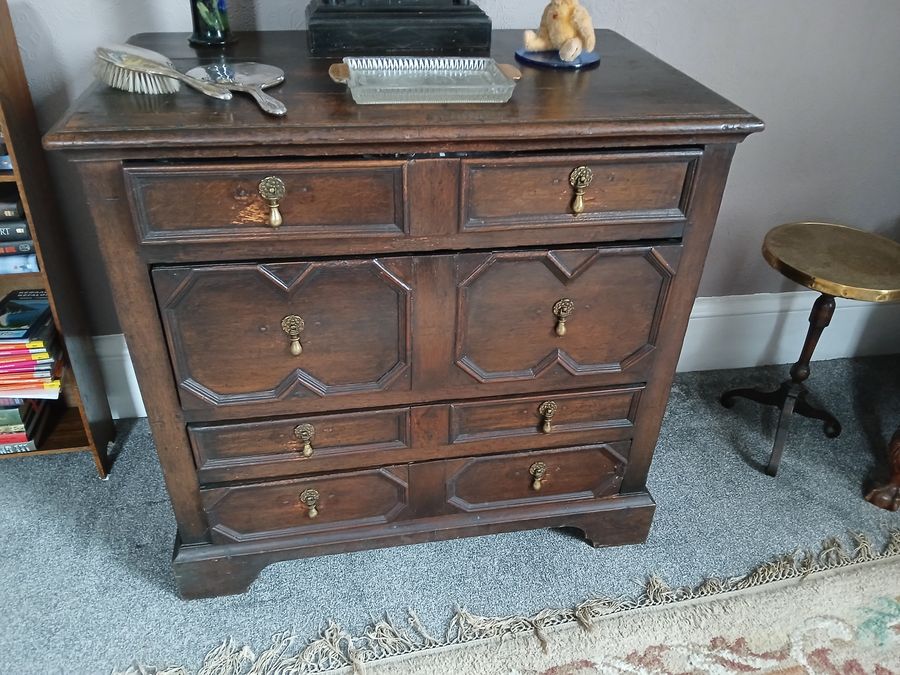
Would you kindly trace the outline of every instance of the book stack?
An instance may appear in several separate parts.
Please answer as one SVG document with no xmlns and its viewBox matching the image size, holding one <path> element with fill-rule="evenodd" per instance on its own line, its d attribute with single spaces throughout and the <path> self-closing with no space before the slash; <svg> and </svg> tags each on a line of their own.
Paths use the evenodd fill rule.
<svg viewBox="0 0 900 675">
<path fill-rule="evenodd" d="M 0 274 L 31 272 L 37 272 L 39 268 L 35 251 L 35 246 L 26 220 L 21 201 L 17 199 L 0 198 Z"/>
<path fill-rule="evenodd" d="M 49 307 L 46 290 L 14 290 L 0 302 L 0 397 L 59 399 L 60 387 L 59 372 L 61 368 L 55 329 Z"/>
<path fill-rule="evenodd" d="M 0 454 L 8 454 L 35 451 L 45 435 L 51 414 L 53 402 L 45 400 L 25 400 L 17 398 L 0 398 Z"/>
<path fill-rule="evenodd" d="M 0 301 L 0 454 L 34 451 L 41 440 L 53 407 L 53 401 L 60 398 L 62 362 L 59 356 L 59 348 L 46 291 L 42 289 L 13 291 Z"/>
</svg>

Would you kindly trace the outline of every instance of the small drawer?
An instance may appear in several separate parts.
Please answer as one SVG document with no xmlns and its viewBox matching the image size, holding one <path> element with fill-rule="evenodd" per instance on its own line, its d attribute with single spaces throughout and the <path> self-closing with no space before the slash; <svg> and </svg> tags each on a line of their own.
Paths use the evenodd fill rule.
<svg viewBox="0 0 900 675">
<path fill-rule="evenodd" d="M 258 484 L 230 486 L 201 490 L 202 503 L 209 520 L 213 543 L 239 542 L 325 531 L 332 531 L 380 525 L 399 519 L 407 513 L 409 505 L 409 476 L 407 466 L 394 466 L 375 470 Z"/>
<path fill-rule="evenodd" d="M 288 419 L 231 424 L 189 425 L 188 429 L 201 483 L 207 483 L 278 477 L 300 474 L 328 472 L 393 463 L 392 453 L 410 448 L 410 408 L 300 417 Z"/>
<path fill-rule="evenodd" d="M 690 189 L 697 161 L 702 154 L 700 150 L 687 149 L 670 151 L 644 152 L 598 153 L 557 157 L 540 156 L 503 159 L 463 159 L 462 164 L 461 230 L 466 231 L 501 230 L 519 228 L 554 228 L 628 222 L 685 220 Z"/>
<path fill-rule="evenodd" d="M 479 457 L 445 461 L 446 504 L 460 511 L 469 512 L 526 505 L 549 501 L 591 499 L 618 494 L 630 447 L 629 441 L 607 444 L 497 456 Z"/>
<path fill-rule="evenodd" d="M 405 161 L 339 162 L 200 165 L 128 165 L 124 170 L 131 207 L 141 243 L 222 242 L 275 239 L 336 239 L 351 236 L 382 237 L 402 237 L 406 234 Z M 279 180 L 284 194 L 277 201 L 282 224 L 273 227 L 271 203 L 260 194 L 261 182 L 270 177 Z"/>
<path fill-rule="evenodd" d="M 626 387 L 575 393 L 554 393 L 497 400 L 454 403 L 450 405 L 450 444 L 455 445 L 480 444 L 490 443 L 496 449 L 524 449 L 554 445 L 575 445 L 630 437 L 644 385 Z"/>
</svg>

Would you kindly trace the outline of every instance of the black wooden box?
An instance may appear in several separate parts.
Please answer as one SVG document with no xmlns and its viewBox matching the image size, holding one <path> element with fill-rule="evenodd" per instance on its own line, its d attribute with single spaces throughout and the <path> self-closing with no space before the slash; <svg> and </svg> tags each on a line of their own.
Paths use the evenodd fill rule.
<svg viewBox="0 0 900 675">
<path fill-rule="evenodd" d="M 314 56 L 379 55 L 404 54 L 485 56 L 489 54 L 491 41 L 491 19 L 476 5 L 468 0 L 311 0 L 307 8 L 309 51 Z"/>
</svg>

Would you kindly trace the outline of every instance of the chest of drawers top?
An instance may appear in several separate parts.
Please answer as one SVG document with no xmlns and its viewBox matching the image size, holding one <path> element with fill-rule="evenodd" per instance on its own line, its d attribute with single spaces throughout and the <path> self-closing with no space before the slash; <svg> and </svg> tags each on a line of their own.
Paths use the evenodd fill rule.
<svg viewBox="0 0 900 675">
<path fill-rule="evenodd" d="M 47 149 L 120 151 L 133 155 L 234 155 L 224 149 L 253 147 L 264 154 L 342 154 L 341 146 L 367 146 L 372 153 L 427 152 L 503 148 L 563 148 L 599 144 L 614 146 L 701 143 L 718 140 L 733 142 L 763 127 L 760 120 L 612 31 L 598 31 L 598 49 L 603 59 L 599 67 L 578 73 L 522 67 L 523 74 L 508 105 L 443 105 L 361 106 L 354 103 L 343 85 L 332 83 L 326 71 L 334 60 L 308 57 L 304 32 L 282 31 L 238 34 L 239 42 L 224 53 L 229 60 L 265 62 L 283 68 L 286 74 L 284 84 L 271 91 L 287 105 L 288 113 L 283 119 L 273 119 L 261 113 L 249 98 L 238 94 L 230 103 L 211 99 L 186 88 L 173 97 L 130 97 L 97 83 L 88 89 L 44 139 Z M 166 53 L 181 71 L 214 60 L 217 53 L 191 49 L 184 34 L 140 34 L 130 42 Z M 494 32 L 493 55 L 499 62 L 512 62 L 522 31 L 506 30 Z"/>
</svg>

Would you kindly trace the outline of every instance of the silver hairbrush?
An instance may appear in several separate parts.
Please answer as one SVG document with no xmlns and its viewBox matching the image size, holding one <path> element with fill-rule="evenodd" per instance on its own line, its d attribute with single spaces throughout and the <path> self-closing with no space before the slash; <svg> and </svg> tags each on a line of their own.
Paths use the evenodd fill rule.
<svg viewBox="0 0 900 675">
<path fill-rule="evenodd" d="M 165 94 L 178 92 L 180 88 L 179 81 L 184 83 L 211 97 L 223 100 L 230 100 L 233 96 L 228 89 L 215 83 L 202 81 L 179 72 L 168 58 L 157 52 L 129 45 L 116 45 L 108 47 L 98 47 L 96 51 L 96 61 L 94 71 L 96 77 L 111 87 L 131 92 L 146 94 Z"/>
</svg>

